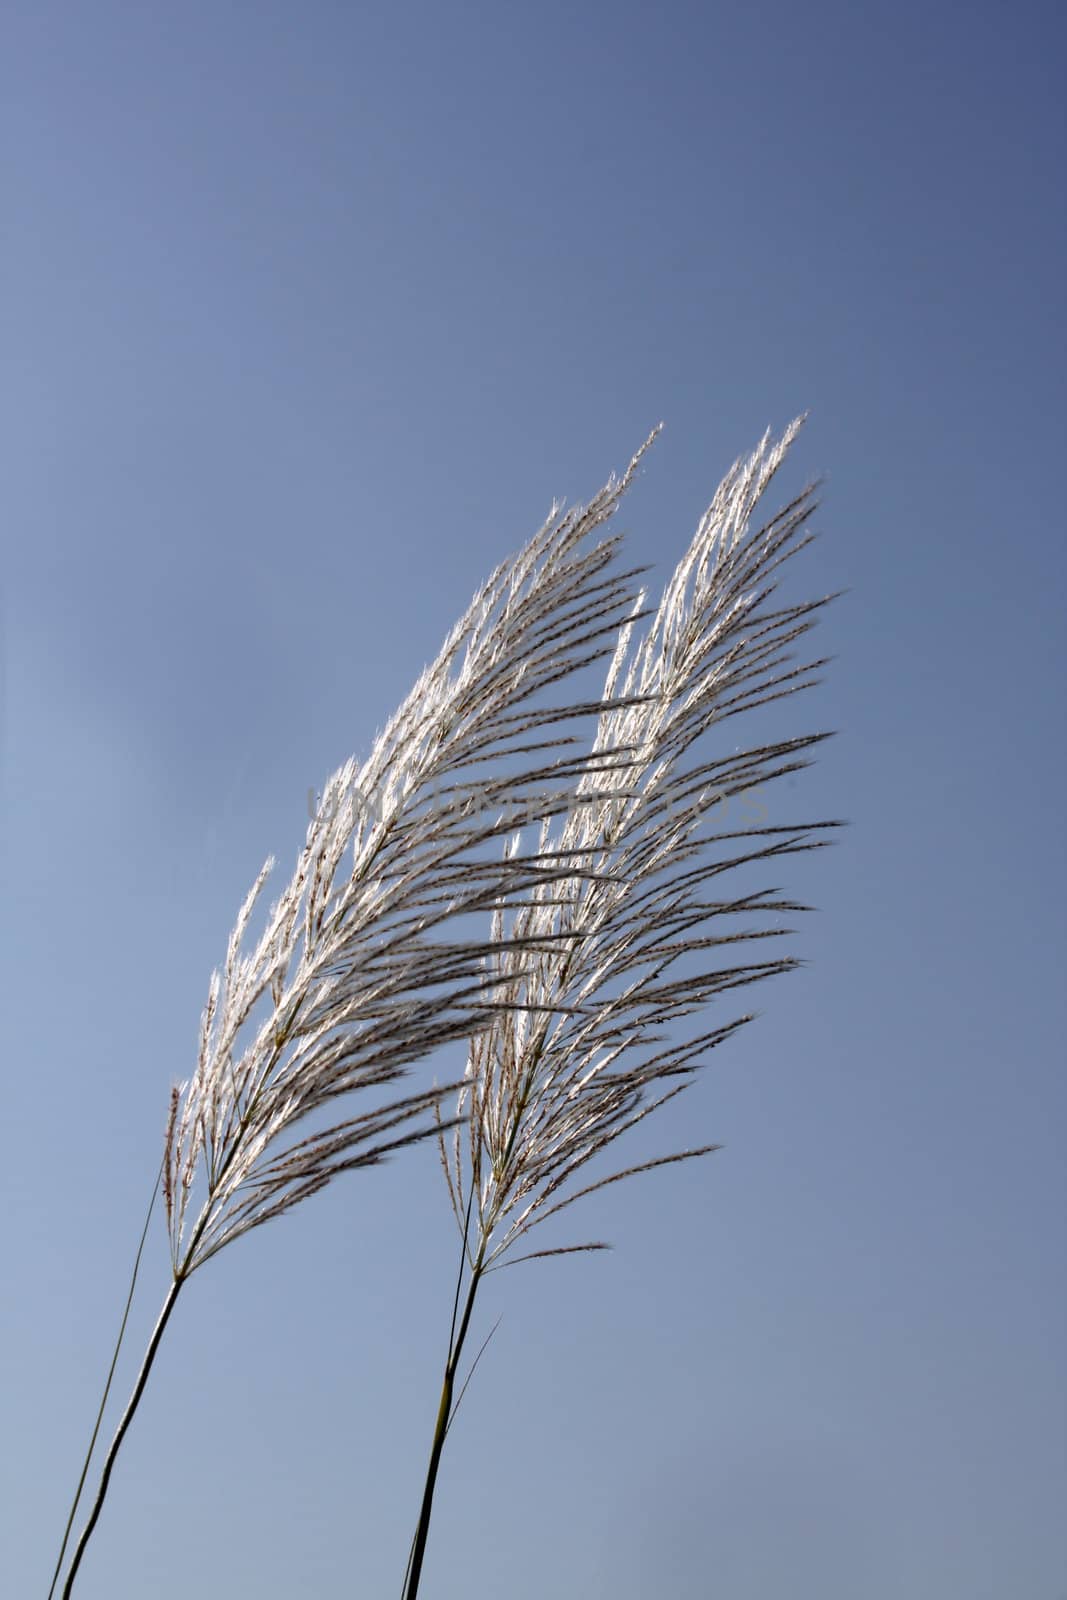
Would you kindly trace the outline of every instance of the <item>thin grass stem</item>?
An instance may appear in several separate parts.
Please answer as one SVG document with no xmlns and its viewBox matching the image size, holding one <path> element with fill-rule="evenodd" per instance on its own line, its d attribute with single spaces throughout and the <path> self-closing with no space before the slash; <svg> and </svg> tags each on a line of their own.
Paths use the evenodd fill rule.
<svg viewBox="0 0 1067 1600">
<path fill-rule="evenodd" d="M 104 1415 L 128 1321 L 138 1275 L 140 1263 L 163 1172 L 162 1160 L 153 1185 L 151 1196 L 133 1266 L 127 1298 L 106 1381 L 77 1487 L 67 1520 L 59 1553 L 46 1600 L 52 1600 L 61 1570 L 68 1542 Z"/>
<path fill-rule="evenodd" d="M 184 1279 L 176 1278 L 170 1285 L 146 1351 L 136 1382 L 105 1459 L 97 1492 L 90 1514 L 76 1546 L 62 1594 L 62 1600 L 69 1600 L 80 1563 L 101 1511 L 116 1457 L 144 1391 L 158 1349 Z"/>
<path fill-rule="evenodd" d="M 472 1271 L 464 1308 L 446 1363 L 419 1518 L 408 1564 L 402 1600 L 416 1600 L 425 1554 L 437 1478 L 444 1445 L 453 1413 L 453 1399 L 456 1374 L 472 1316 L 477 1290 L 483 1275 L 483 1261 L 481 1251 Z"/>
</svg>

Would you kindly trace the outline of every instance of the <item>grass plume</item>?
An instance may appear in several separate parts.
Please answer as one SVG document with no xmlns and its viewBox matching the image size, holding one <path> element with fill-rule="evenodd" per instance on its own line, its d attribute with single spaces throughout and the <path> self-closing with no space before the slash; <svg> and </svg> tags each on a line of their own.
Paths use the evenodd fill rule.
<svg viewBox="0 0 1067 1600">
<path fill-rule="evenodd" d="M 710 1008 L 723 996 L 795 967 L 795 957 L 758 951 L 791 931 L 767 920 L 806 909 L 774 886 L 732 893 L 729 874 L 777 864 L 789 854 L 819 848 L 833 821 L 729 831 L 714 826 L 721 801 L 801 769 L 825 733 L 726 750 L 719 732 L 741 714 L 812 686 L 824 660 L 795 661 L 792 648 L 809 631 L 824 600 L 776 607 L 777 569 L 811 540 L 805 529 L 815 504 L 810 488 L 759 527 L 754 515 L 800 426 L 798 419 L 775 444 L 768 436 L 727 474 L 654 611 L 638 596 L 611 658 L 593 744 L 596 767 L 578 780 L 573 808 L 540 824 L 536 853 L 567 865 L 556 881 L 532 883 L 519 902 L 501 900 L 493 910 L 492 947 L 485 959 L 500 1009 L 471 1041 L 452 1134 L 441 1120 L 441 1154 L 451 1203 L 461 1230 L 463 1256 L 426 1485 L 405 1581 L 405 1600 L 414 1600 L 420 1581 L 440 1457 L 452 1416 L 460 1360 L 480 1283 L 489 1271 L 520 1260 L 607 1248 L 600 1240 L 536 1248 L 534 1230 L 601 1188 L 660 1167 L 708 1154 L 714 1144 L 646 1158 L 596 1176 L 587 1170 L 625 1135 L 685 1089 L 713 1049 L 752 1018 L 746 1014 L 719 1021 Z M 520 858 L 528 836 L 516 830 L 506 848 Z"/>
<path fill-rule="evenodd" d="M 106 1495 L 116 1457 L 135 1413 L 179 1293 L 196 1270 L 247 1231 L 286 1213 L 346 1171 L 368 1166 L 438 1130 L 440 1097 L 457 1085 L 395 1092 L 410 1066 L 446 1043 L 479 1035 L 508 1001 L 492 977 L 496 931 L 470 936 L 471 919 L 573 876 L 554 851 L 497 849 L 502 834 L 567 813 L 579 783 L 598 763 L 576 731 L 592 710 L 583 703 L 546 704 L 546 692 L 615 649 L 618 631 L 634 604 L 634 574 L 616 569 L 617 537 L 594 537 L 614 511 L 642 455 L 640 451 L 621 480 L 612 480 L 586 508 L 563 514 L 556 508 L 526 548 L 491 575 L 362 762 L 348 761 L 327 781 L 291 878 L 267 914 L 258 938 L 248 933 L 274 863 L 268 860 L 239 910 L 221 970 L 211 976 L 193 1076 L 170 1095 L 161 1181 L 171 1252 L 172 1279 L 130 1397 L 102 1465 L 93 1505 L 69 1563 L 62 1594 L 68 1597 Z M 50 1597 L 62 1571 L 67 1541 L 64 1536 Z"/>
<path fill-rule="evenodd" d="M 191 1077 L 170 1091 L 159 1185 L 170 1247 L 170 1283 L 130 1395 L 102 1462 L 87 1519 L 68 1562 L 66 1549 L 92 1460 L 129 1312 L 129 1300 L 48 1595 L 70 1594 L 179 1294 L 196 1271 L 244 1234 L 285 1214 L 344 1174 L 435 1136 L 462 1241 L 442 1388 L 423 1496 L 404 1581 L 405 1600 L 418 1594 L 443 1446 L 482 1348 L 461 1384 L 459 1370 L 484 1276 L 524 1260 L 607 1248 L 599 1239 L 559 1243 L 535 1231 L 605 1185 L 710 1153 L 715 1145 L 636 1156 L 603 1170 L 616 1142 L 684 1090 L 716 1047 L 751 1018 L 711 1010 L 717 1001 L 798 964 L 780 949 L 782 916 L 806 909 L 777 886 L 750 886 L 753 872 L 824 843 L 833 821 L 726 829 L 720 804 L 804 768 L 823 733 L 731 746 L 735 717 L 810 687 L 824 661 L 793 658 L 825 599 L 785 606 L 775 601 L 780 566 L 809 543 L 810 488 L 761 524 L 756 513 L 801 424 L 731 468 L 655 607 L 618 560 L 620 539 L 603 533 L 653 437 L 586 507 L 553 510 L 538 534 L 484 584 L 362 762 L 348 761 L 325 783 L 291 877 L 267 908 L 268 860 L 240 908 L 220 969 L 211 975 Z M 464 1076 L 450 1085 L 410 1085 L 409 1070 L 444 1045 L 464 1044 Z M 607 676 L 600 696 L 574 693 L 574 676 L 600 664 Z"/>
</svg>

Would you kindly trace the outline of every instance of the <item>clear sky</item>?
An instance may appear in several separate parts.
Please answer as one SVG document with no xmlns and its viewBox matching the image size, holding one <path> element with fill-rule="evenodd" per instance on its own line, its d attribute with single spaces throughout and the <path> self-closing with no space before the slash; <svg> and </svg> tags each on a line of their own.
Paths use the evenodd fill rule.
<svg viewBox="0 0 1067 1600">
<path fill-rule="evenodd" d="M 717 1138 L 721 1155 L 599 1196 L 584 1224 L 613 1254 L 537 1264 L 489 1280 L 482 1333 L 503 1314 L 449 1443 L 423 1589 L 426 1600 L 557 1595 L 638 1600 L 1064 1600 L 1067 1590 L 1064 1370 L 1064 519 L 1064 15 L 1052 4 L 478 5 L 11 0 L 5 11 L 5 931 L 4 1298 L 0 1593 L 43 1599 L 160 1149 L 170 1082 L 189 1073 L 206 985 L 244 893 L 267 853 L 291 864 L 304 837 L 307 790 L 372 738 L 484 575 L 538 526 L 553 497 L 587 498 L 662 418 L 668 424 L 622 514 L 633 557 L 669 571 L 724 469 L 764 431 L 809 408 L 789 482 L 826 475 L 820 539 L 790 581 L 799 595 L 849 588 L 821 623 L 818 646 L 837 655 L 824 688 L 789 706 L 790 731 L 838 728 L 815 770 L 768 800 L 789 816 L 849 818 L 836 850 L 786 866 L 784 885 L 818 904 L 795 943 L 808 968 L 761 991 L 762 1019 L 724 1049 L 678 1111 L 633 1156 Z M 427 1149 L 347 1181 L 204 1268 L 179 1307 L 83 1571 L 79 1600 L 397 1596 L 433 1421 L 457 1246 L 438 1169 Z M 166 1244 L 157 1218 L 130 1345 L 142 1344 L 165 1283 Z"/>
</svg>

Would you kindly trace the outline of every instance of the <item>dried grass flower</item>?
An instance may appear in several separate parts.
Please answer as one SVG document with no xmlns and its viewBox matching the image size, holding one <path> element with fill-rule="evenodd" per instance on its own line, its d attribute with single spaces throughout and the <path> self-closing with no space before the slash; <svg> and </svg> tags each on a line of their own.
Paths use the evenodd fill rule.
<svg viewBox="0 0 1067 1600">
<path fill-rule="evenodd" d="M 784 937 L 780 916 L 806 909 L 779 888 L 751 881 L 767 863 L 820 846 L 835 822 L 726 827 L 722 804 L 804 767 L 824 733 L 730 745 L 735 717 L 810 687 L 824 661 L 793 659 L 825 599 L 790 605 L 776 602 L 778 568 L 810 541 L 811 488 L 759 525 L 756 510 L 800 427 L 799 421 L 729 471 L 657 606 L 648 609 L 637 571 L 620 569 L 618 537 L 601 536 L 654 436 L 585 508 L 553 511 L 537 535 L 489 578 L 361 764 L 351 759 L 324 784 L 291 879 L 267 910 L 268 860 L 240 909 L 221 968 L 211 976 L 193 1073 L 170 1094 L 159 1183 L 169 1235 L 171 1282 L 135 1382 L 104 1459 L 89 1516 L 66 1567 L 62 1596 L 69 1595 L 179 1292 L 197 1270 L 248 1231 L 283 1215 L 345 1173 L 436 1135 L 462 1245 L 440 1404 L 403 1593 L 416 1600 L 441 1454 L 466 1385 L 456 1386 L 479 1286 L 490 1271 L 528 1258 L 607 1248 L 600 1240 L 540 1244 L 534 1231 L 598 1189 L 651 1169 L 710 1153 L 714 1145 L 647 1156 L 605 1172 L 595 1163 L 689 1084 L 713 1048 L 752 1018 L 711 1012 L 719 998 L 798 965 L 793 955 L 764 952 L 758 941 Z M 109 1374 L 48 1595 L 54 1595 L 104 1414 L 151 1216 L 149 1207 Z M 408 1087 L 408 1071 L 445 1044 L 465 1046 L 466 1067 L 459 1082 Z M 608 666 L 602 693 L 573 692 L 588 667 Z"/>
<path fill-rule="evenodd" d="M 394 1087 L 412 1065 L 447 1043 L 479 1036 L 509 1003 L 494 975 L 500 926 L 484 930 L 491 911 L 573 880 L 574 869 L 553 849 L 498 848 L 501 836 L 566 815 L 602 760 L 579 730 L 601 708 L 578 701 L 552 702 L 554 688 L 616 649 L 619 630 L 634 607 L 636 573 L 617 570 L 618 537 L 595 538 L 630 482 L 642 453 L 587 506 L 564 514 L 555 506 L 539 533 L 483 586 L 361 764 L 349 760 L 326 783 L 294 872 L 255 938 L 248 933 L 274 862 L 268 860 L 239 911 L 221 970 L 211 978 L 194 1073 L 170 1096 L 161 1184 L 170 1241 L 172 1280 L 131 1396 L 103 1463 L 96 1498 L 69 1565 L 62 1594 L 68 1596 L 104 1500 L 114 1461 L 140 1399 L 179 1291 L 197 1269 L 244 1233 L 287 1212 L 339 1176 L 439 1130 L 428 1116 L 455 1084 L 396 1094 Z M 54 1593 L 109 1390 L 110 1375 L 49 1594 Z"/>
<path fill-rule="evenodd" d="M 564 873 L 494 907 L 491 948 L 484 959 L 499 1009 L 472 1038 L 451 1136 L 441 1118 L 441 1155 L 463 1251 L 437 1424 L 405 1588 L 407 1600 L 417 1594 L 441 1450 L 455 1411 L 458 1367 L 479 1284 L 487 1273 L 517 1260 L 607 1248 L 600 1240 L 517 1250 L 535 1230 L 583 1198 L 624 1178 L 712 1152 L 714 1144 L 650 1157 L 594 1177 L 586 1170 L 621 1138 L 686 1088 L 714 1048 L 752 1018 L 749 1013 L 723 1020 L 710 1009 L 721 996 L 797 966 L 794 956 L 757 953 L 760 942 L 789 934 L 777 919 L 807 909 L 775 887 L 735 888 L 737 877 L 823 844 L 834 821 L 725 830 L 716 816 L 724 801 L 806 767 L 822 732 L 736 747 L 727 743 L 739 715 L 812 686 L 824 660 L 795 661 L 792 647 L 809 631 L 824 600 L 776 605 L 777 569 L 811 541 L 806 526 L 816 503 L 810 487 L 758 527 L 754 513 L 801 426 L 798 418 L 775 444 L 768 436 L 727 474 L 654 611 L 638 596 L 610 663 L 593 744 L 596 768 L 578 779 L 575 802 L 564 816 L 542 821 L 535 853 L 565 863 Z M 515 830 L 506 847 L 518 860 L 529 846 L 528 830 Z"/>
</svg>

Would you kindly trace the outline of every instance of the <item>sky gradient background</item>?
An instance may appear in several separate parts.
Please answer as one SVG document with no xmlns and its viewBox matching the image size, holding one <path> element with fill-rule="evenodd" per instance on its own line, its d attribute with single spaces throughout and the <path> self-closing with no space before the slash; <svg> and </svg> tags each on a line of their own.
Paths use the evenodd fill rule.
<svg viewBox="0 0 1067 1600">
<path fill-rule="evenodd" d="M 372 738 L 487 571 L 538 527 L 553 497 L 588 498 L 662 417 L 668 424 L 621 513 L 632 556 L 668 574 L 725 468 L 765 430 L 811 409 L 781 491 L 824 473 L 823 536 L 789 581 L 797 596 L 847 588 L 815 638 L 838 657 L 823 688 L 789 705 L 789 730 L 840 729 L 813 771 L 767 799 L 778 815 L 851 819 L 837 849 L 788 864 L 783 883 L 819 906 L 794 943 L 811 966 L 760 991 L 761 1020 L 724 1048 L 679 1108 L 631 1156 L 720 1139 L 722 1154 L 597 1196 L 582 1221 L 614 1254 L 535 1264 L 489 1281 L 482 1332 L 503 1313 L 447 1451 L 422 1593 L 430 1600 L 557 1595 L 639 1600 L 1065 1600 L 1063 869 L 1064 20 L 1054 5 L 642 5 L 12 4 L 3 22 L 6 205 L 5 1012 L 2 1594 L 43 1597 L 110 1347 L 175 1079 L 189 1074 L 206 986 L 245 890 L 269 852 L 287 873 L 304 837 L 307 790 Z M 347 1181 L 206 1267 L 179 1306 L 82 1573 L 79 1600 L 397 1595 L 437 1400 L 457 1246 L 439 1171 L 428 1149 Z M 139 1351 L 165 1286 L 166 1244 L 157 1218 L 129 1349 Z"/>
</svg>

